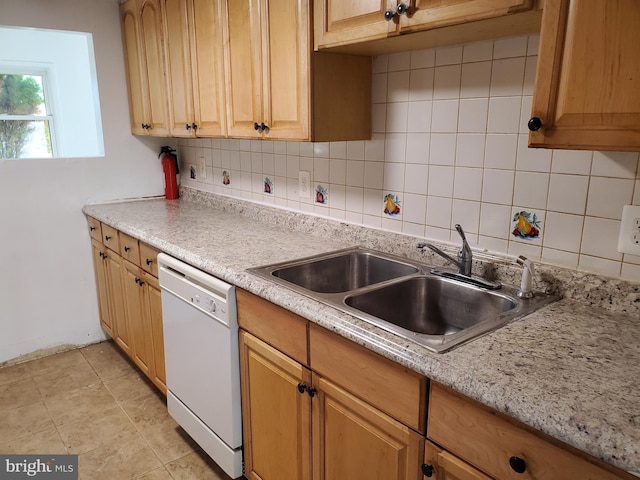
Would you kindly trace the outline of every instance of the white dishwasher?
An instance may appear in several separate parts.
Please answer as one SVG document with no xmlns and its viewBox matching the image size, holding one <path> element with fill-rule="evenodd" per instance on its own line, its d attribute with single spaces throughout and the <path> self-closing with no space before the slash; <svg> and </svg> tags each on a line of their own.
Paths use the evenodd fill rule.
<svg viewBox="0 0 640 480">
<path fill-rule="evenodd" d="M 242 476 L 242 436 L 237 313 L 236 308 L 235 287 L 161 252 L 158 256 L 159 276 L 162 299 L 167 390 L 167 404 L 169 413 L 181 426 L 228 475 L 234 479 Z"/>
</svg>

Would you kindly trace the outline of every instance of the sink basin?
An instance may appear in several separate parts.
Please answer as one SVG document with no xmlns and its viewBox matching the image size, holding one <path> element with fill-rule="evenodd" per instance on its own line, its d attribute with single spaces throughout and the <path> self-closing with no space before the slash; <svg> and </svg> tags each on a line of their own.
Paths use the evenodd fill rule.
<svg viewBox="0 0 640 480">
<path fill-rule="evenodd" d="M 277 266 L 267 269 L 272 276 L 284 281 L 314 292 L 327 293 L 346 292 L 386 281 L 392 279 L 417 273 L 419 269 L 415 266 L 368 251 L 358 250 L 349 250 L 319 257 L 311 257 L 293 264 L 289 263 L 282 266 Z"/>
<path fill-rule="evenodd" d="M 356 318 L 395 334 L 403 339 L 417 343 L 435 352 L 442 353 L 470 340 L 492 331 L 528 314 L 559 298 L 538 292 L 530 299 L 518 298 L 516 287 L 504 285 L 498 290 L 489 290 L 451 278 L 433 275 L 431 266 L 365 248 L 352 248 L 297 260 L 248 269 L 248 271 L 351 315 Z"/>
<path fill-rule="evenodd" d="M 412 332 L 429 335 L 450 335 L 464 330 L 496 317 L 517 307 L 517 300 L 508 296 L 435 276 L 421 276 L 412 278 L 370 291 L 344 298 L 346 305 Z"/>
</svg>

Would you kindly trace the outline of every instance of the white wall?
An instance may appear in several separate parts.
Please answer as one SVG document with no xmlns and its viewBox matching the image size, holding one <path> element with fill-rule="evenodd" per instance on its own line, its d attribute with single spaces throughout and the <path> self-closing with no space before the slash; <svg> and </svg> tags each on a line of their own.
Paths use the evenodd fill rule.
<svg viewBox="0 0 640 480">
<path fill-rule="evenodd" d="M 163 195 L 162 171 L 158 158 L 159 148 L 166 140 L 134 137 L 130 134 L 128 107 L 117 0 L 0 0 L 0 24 L 88 32 L 93 34 L 106 156 L 95 158 L 32 160 L 0 160 L 0 363 L 39 350 L 67 344 L 81 345 L 104 338 L 99 322 L 89 238 L 85 218 L 81 211 L 83 204 L 115 199 Z"/>
<path fill-rule="evenodd" d="M 180 140 L 178 153 L 182 163 L 182 184 L 209 191 L 322 215 L 338 220 L 459 244 L 454 224 L 461 223 L 472 246 L 510 255 L 524 255 L 535 260 L 640 282 L 640 257 L 616 252 L 623 204 L 640 205 L 640 158 L 638 152 L 597 152 L 527 148 L 527 139 L 537 58 L 539 35 L 533 35 L 380 56 L 373 58 L 372 93 L 372 139 L 368 141 L 316 143 L 279 142 L 220 139 Z M 314 196 L 303 200 L 297 194 L 299 170 L 310 171 L 314 189 L 320 184 L 328 193 L 328 204 L 317 204 Z M 514 236 L 514 215 L 524 210 L 539 218 L 539 235 L 533 239 Z M 400 215 L 385 215 L 383 198 L 390 193 L 400 199 Z M 198 175 L 198 159 L 204 156 L 208 175 Z M 265 176 L 272 182 L 272 194 L 264 193 Z M 231 173 L 231 183 L 223 186 L 222 171 Z M 193 181 L 188 173 L 194 165 L 197 178 Z"/>
</svg>

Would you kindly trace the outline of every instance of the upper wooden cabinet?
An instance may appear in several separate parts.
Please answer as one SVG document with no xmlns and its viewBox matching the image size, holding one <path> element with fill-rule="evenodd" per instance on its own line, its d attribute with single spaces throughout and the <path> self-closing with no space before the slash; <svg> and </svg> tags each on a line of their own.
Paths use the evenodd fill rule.
<svg viewBox="0 0 640 480">
<path fill-rule="evenodd" d="M 162 6 L 166 40 L 167 75 L 169 99 L 170 133 L 174 137 L 223 136 L 226 132 L 225 124 L 224 95 L 225 82 L 224 69 L 224 46 L 226 42 L 226 36 L 223 31 L 226 14 L 226 2 L 219 0 L 162 0 Z"/>
<path fill-rule="evenodd" d="M 510 14 L 533 10 L 538 3 L 534 0 L 440 0 L 436 2 L 432 0 L 356 0 L 349 2 L 338 0 L 314 0 L 315 49 L 339 46 L 384 39 L 406 33 L 435 29 L 441 27 L 466 24 L 480 20 L 500 18 Z M 473 39 L 480 39 L 487 34 L 483 31 L 493 29 L 493 36 L 499 36 L 501 32 L 498 25 L 485 24 L 485 28 L 479 27 L 469 30 L 471 37 L 458 31 L 450 35 L 439 33 L 441 40 L 431 39 L 427 37 L 413 37 L 402 44 L 399 48 L 425 48 L 438 44 L 467 42 Z M 514 34 L 513 27 L 521 28 L 516 22 L 502 31 L 506 34 Z M 524 23 L 522 27 L 525 31 L 530 28 Z M 413 47 L 407 42 L 414 42 Z"/>
<path fill-rule="evenodd" d="M 640 150 L 640 56 L 637 49 L 640 44 L 640 3 L 634 0 L 546 0 L 544 11 L 530 129 L 529 146 L 534 147 L 607 150 Z"/>
<path fill-rule="evenodd" d="M 120 10 L 130 111 L 131 128 L 132 134 L 141 135 L 168 136 L 169 132 L 167 121 L 167 94 L 164 74 L 165 70 L 161 12 L 158 0 L 128 0 L 120 5 Z"/>
<path fill-rule="evenodd" d="M 370 59 L 365 57 L 326 56 L 312 53 L 309 2 L 304 0 L 236 0 L 228 3 L 228 36 L 227 108 L 228 132 L 229 137 L 327 141 L 370 138 Z"/>
</svg>

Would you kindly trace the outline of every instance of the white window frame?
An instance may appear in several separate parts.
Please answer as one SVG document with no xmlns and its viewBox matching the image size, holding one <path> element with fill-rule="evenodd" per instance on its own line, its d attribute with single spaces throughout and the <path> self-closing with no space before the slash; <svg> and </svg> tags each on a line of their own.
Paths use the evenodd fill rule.
<svg viewBox="0 0 640 480">
<path fill-rule="evenodd" d="M 16 115 L 0 114 L 0 120 L 13 120 L 48 121 L 52 152 L 50 158 L 58 158 L 58 140 L 56 135 L 55 118 L 54 114 L 56 110 L 54 97 L 50 79 L 54 77 L 51 73 L 52 67 L 25 62 L 24 64 L 16 64 L 12 65 L 4 64 L 0 64 L 0 74 L 31 76 L 38 76 L 42 78 L 42 86 L 44 101 L 46 107 L 47 115 Z M 32 157 L 24 157 L 23 159 L 28 159 Z"/>
</svg>

